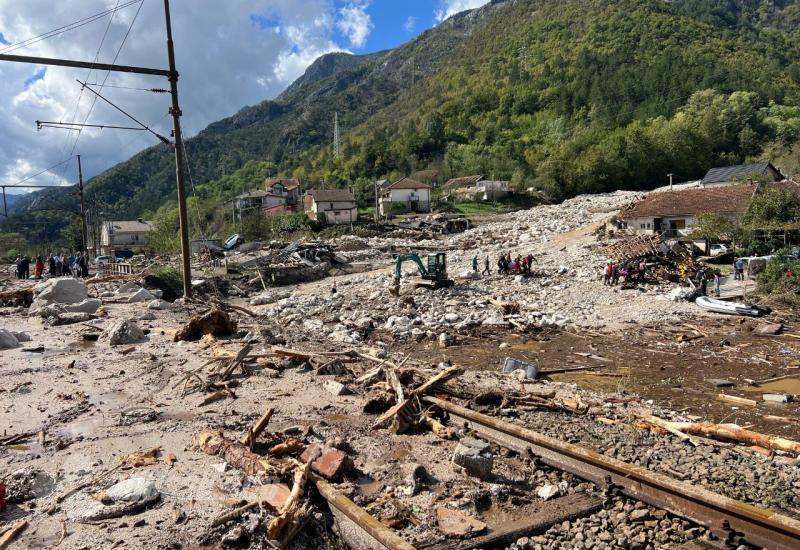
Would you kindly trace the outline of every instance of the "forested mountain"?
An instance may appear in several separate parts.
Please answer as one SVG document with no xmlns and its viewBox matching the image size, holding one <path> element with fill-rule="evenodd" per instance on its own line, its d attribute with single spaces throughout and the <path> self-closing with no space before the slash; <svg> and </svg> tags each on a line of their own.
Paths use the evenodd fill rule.
<svg viewBox="0 0 800 550">
<path fill-rule="evenodd" d="M 586 191 L 656 186 L 671 172 L 684 179 L 699 177 L 708 167 L 766 155 L 792 173 L 800 158 L 795 142 L 800 131 L 800 1 L 774 0 L 495 0 L 482 8 L 459 14 L 394 50 L 363 56 L 332 54 L 319 59 L 277 99 L 243 109 L 235 115 L 211 125 L 186 143 L 190 173 L 196 185 L 193 205 L 200 218 L 210 219 L 210 207 L 268 174 L 298 175 L 305 181 L 354 185 L 367 193 L 369 179 L 433 168 L 440 179 L 469 172 L 510 179 L 517 185 L 537 186 L 555 199 Z M 170 149 L 160 144 L 90 180 L 86 198 L 119 218 L 151 213 L 174 197 L 174 165 Z M 339 112 L 343 157 L 333 160 L 331 146 L 333 112 Z M 168 205 L 161 213 L 166 220 L 172 218 Z M 15 229 L 13 215 L 3 228 Z"/>
</svg>

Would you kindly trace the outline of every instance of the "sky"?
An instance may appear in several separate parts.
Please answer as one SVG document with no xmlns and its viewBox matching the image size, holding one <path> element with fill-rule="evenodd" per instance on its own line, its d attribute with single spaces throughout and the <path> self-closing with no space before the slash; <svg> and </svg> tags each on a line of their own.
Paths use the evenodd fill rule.
<svg viewBox="0 0 800 550">
<path fill-rule="evenodd" d="M 171 10 L 184 134 L 192 136 L 212 122 L 233 114 L 242 108 L 276 96 L 321 55 L 336 51 L 368 53 L 398 46 L 456 13 L 486 4 L 486 0 L 171 0 Z M 172 121 L 168 115 L 169 95 L 144 91 L 153 88 L 169 88 L 165 78 L 71 68 L 0 62 L 0 117 L 5 131 L 0 134 L 0 182 L 12 186 L 27 178 L 26 184 L 65 185 L 77 182 L 75 155 L 80 153 L 85 181 L 158 141 L 149 132 L 87 128 L 81 131 L 45 127 L 37 131 L 35 120 L 125 126 L 137 125 L 88 91 L 104 85 L 100 93 L 158 133 L 169 136 Z M 162 0 L 0 0 L 0 53 L 167 68 Z M 27 41 L 54 30 L 60 30 L 48 38 Z M 19 187 L 6 192 L 25 192 L 33 190 Z M 60 29 L 75 22 L 84 23 L 74 28 Z M 84 90 L 76 79 L 91 84 Z"/>
</svg>

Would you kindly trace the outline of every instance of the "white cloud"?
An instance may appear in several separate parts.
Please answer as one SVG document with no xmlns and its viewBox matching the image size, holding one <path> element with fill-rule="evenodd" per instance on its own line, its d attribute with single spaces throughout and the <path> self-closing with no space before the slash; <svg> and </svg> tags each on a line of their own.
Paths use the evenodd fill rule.
<svg viewBox="0 0 800 550">
<path fill-rule="evenodd" d="M 408 16 L 404 24 L 404 29 L 409 33 L 413 33 L 416 27 L 416 18 L 413 16 Z"/>
<path fill-rule="evenodd" d="M 440 22 L 459 12 L 480 7 L 488 3 L 489 0 L 441 0 L 439 9 L 435 10 L 435 18 Z"/>
<path fill-rule="evenodd" d="M 276 96 L 321 54 L 344 49 L 333 40 L 338 18 L 355 20 L 350 12 L 337 14 L 333 0 L 242 0 L 229 2 L 214 0 L 173 1 L 172 16 L 184 131 L 191 136 L 211 122 L 230 115 L 243 107 Z M 81 91 L 74 79 L 102 82 L 106 73 L 61 67 L 49 67 L 41 80 L 32 79 L 43 67 L 0 61 L 0 116 L 4 130 L 0 135 L 0 178 L 11 183 L 67 158 L 76 133 L 58 129 L 36 130 L 34 120 L 83 121 L 92 103 L 92 94 Z M 116 0 L 0 0 L 0 33 L 11 44 L 112 7 Z M 82 155 L 85 178 L 91 177 L 158 141 L 146 132 L 85 129 L 74 152 Z M 167 68 L 162 2 L 146 0 L 117 62 L 121 64 Z M 22 55 L 93 60 L 109 20 L 103 19 L 12 53 Z M 163 135 L 168 135 L 172 126 L 168 116 L 169 96 L 110 87 L 102 93 Z M 114 15 L 98 59 L 110 63 L 136 12 L 136 4 Z M 168 88 L 165 78 L 112 72 L 107 85 L 143 88 Z M 131 122 L 112 108 L 98 100 L 87 123 L 131 126 Z M 40 177 L 29 183 L 46 184 L 77 180 L 72 162 L 64 171 Z M 354 44 L 367 38 L 353 26 L 347 36 Z M 372 26 L 367 16 L 367 31 Z"/>
<path fill-rule="evenodd" d="M 337 27 L 348 39 L 352 47 L 359 48 L 365 44 L 366 40 L 374 26 L 372 23 L 370 15 L 365 11 L 370 2 L 362 1 L 349 2 L 343 7 L 339 11 L 340 18 L 337 22 Z"/>
</svg>

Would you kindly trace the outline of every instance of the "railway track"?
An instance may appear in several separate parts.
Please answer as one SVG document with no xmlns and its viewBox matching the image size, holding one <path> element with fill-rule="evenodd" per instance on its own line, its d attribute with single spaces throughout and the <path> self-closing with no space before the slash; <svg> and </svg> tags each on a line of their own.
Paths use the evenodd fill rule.
<svg viewBox="0 0 800 550">
<path fill-rule="evenodd" d="M 778 550 L 792 550 L 800 548 L 800 521 L 754 505 L 747 504 L 663 475 L 601 454 L 581 446 L 565 442 L 489 416 L 441 399 L 425 396 L 422 400 L 448 413 L 451 424 L 467 425 L 482 438 L 525 455 L 535 457 L 551 467 L 571 473 L 604 489 L 608 495 L 622 494 L 672 513 L 706 528 L 719 537 L 722 547 L 736 547 L 743 544 Z M 350 547 L 395 550 L 411 550 L 415 548 L 320 478 L 312 476 L 318 490 L 328 502 L 344 539 Z M 517 538 L 546 530 L 549 526 L 592 513 L 602 506 L 602 499 L 576 494 L 540 504 L 532 514 L 542 513 L 543 518 L 527 522 L 507 532 L 499 532 L 471 539 L 438 543 L 425 547 L 438 550 L 463 550 L 479 547 L 497 547 L 512 542 Z M 555 513 L 550 513 L 547 506 L 553 506 Z"/>
<path fill-rule="evenodd" d="M 770 549 L 787 550 L 800 548 L 800 521 L 771 511 L 717 494 L 695 486 L 601 454 L 583 447 L 562 441 L 486 415 L 435 397 L 424 397 L 423 401 L 448 412 L 452 424 L 459 423 L 468 425 L 480 436 L 501 446 L 536 457 L 550 466 L 594 483 L 611 494 L 617 492 L 670 512 L 707 528 L 728 545 L 750 544 Z"/>
</svg>

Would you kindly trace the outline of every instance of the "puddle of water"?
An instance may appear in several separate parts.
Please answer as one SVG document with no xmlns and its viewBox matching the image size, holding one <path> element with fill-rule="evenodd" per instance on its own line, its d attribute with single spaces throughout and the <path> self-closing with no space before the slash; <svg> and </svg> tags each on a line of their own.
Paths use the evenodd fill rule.
<svg viewBox="0 0 800 550">
<path fill-rule="evenodd" d="M 780 393 L 800 395 L 800 378 L 786 378 L 788 379 L 779 380 L 762 384 L 755 388 L 760 391 Z"/>
<path fill-rule="evenodd" d="M 66 431 L 73 437 L 83 436 L 85 437 L 93 434 L 99 429 L 103 427 L 107 420 L 107 419 L 101 416 L 90 418 L 74 422 L 66 426 Z"/>
</svg>

